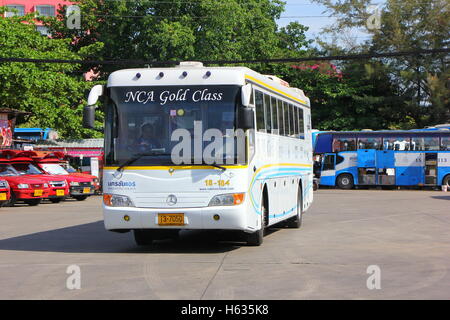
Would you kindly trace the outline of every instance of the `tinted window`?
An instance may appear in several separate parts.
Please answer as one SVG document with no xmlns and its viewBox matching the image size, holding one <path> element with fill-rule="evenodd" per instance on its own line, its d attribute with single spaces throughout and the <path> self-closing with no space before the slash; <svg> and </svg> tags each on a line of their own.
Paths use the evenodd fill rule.
<svg viewBox="0 0 450 320">
<path fill-rule="evenodd" d="M 283 103 L 282 101 L 278 101 L 277 106 L 278 111 L 278 115 L 279 133 L 280 135 L 284 135 L 284 129 L 283 112 Z"/>
<path fill-rule="evenodd" d="M 287 136 L 290 134 L 289 119 L 289 104 L 288 104 L 285 102 L 283 102 L 284 114 L 284 135 Z"/>
<path fill-rule="evenodd" d="M 298 108 L 299 118 L 299 136 L 302 140 L 303 139 L 305 138 L 304 129 L 304 113 L 302 108 Z"/>
<path fill-rule="evenodd" d="M 334 159 L 335 159 L 334 155 L 326 155 L 324 159 L 323 168 L 324 172 L 326 170 L 334 170 L 335 168 Z"/>
<path fill-rule="evenodd" d="M 271 106 L 272 124 L 272 133 L 277 134 L 278 134 L 278 124 L 277 105 L 277 101 L 273 96 L 271 99 Z"/>
<path fill-rule="evenodd" d="M 411 143 L 412 150 L 423 151 L 434 151 L 439 150 L 439 138 L 437 137 L 413 137 Z"/>
<path fill-rule="evenodd" d="M 410 150 L 410 138 L 408 137 L 394 136 L 388 136 L 383 138 L 383 149 L 386 150 L 394 150 L 401 151 Z"/>
<path fill-rule="evenodd" d="M 271 111 L 270 100 L 270 96 L 265 94 L 264 94 L 264 105 L 265 111 L 266 129 L 267 133 L 270 133 L 272 128 L 271 121 Z"/>
<path fill-rule="evenodd" d="M 441 150 L 448 151 L 450 151 L 450 137 L 442 137 L 441 140 Z"/>
<path fill-rule="evenodd" d="M 362 138 L 358 138 L 358 149 L 381 149 L 381 137 L 364 137 Z"/>
<path fill-rule="evenodd" d="M 349 151 L 355 151 L 356 149 L 356 138 L 351 138 L 343 137 L 341 138 L 335 138 L 333 139 L 332 152 Z"/>
<path fill-rule="evenodd" d="M 289 132 L 291 137 L 295 135 L 294 117 L 294 110 L 293 112 L 294 107 L 291 105 L 289 105 L 289 122 L 290 128 Z"/>
<path fill-rule="evenodd" d="M 257 124 L 257 128 L 258 132 L 265 132 L 265 126 L 264 113 L 263 94 L 260 92 L 255 90 L 255 104 L 256 110 Z"/>
</svg>

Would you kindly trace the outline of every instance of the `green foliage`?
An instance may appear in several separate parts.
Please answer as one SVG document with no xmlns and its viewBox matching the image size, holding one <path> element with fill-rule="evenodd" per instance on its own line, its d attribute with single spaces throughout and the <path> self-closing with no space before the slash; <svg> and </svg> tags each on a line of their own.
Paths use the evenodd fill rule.
<svg viewBox="0 0 450 320">
<path fill-rule="evenodd" d="M 26 123 L 18 123 L 19 126 L 32 127 L 49 127 L 58 130 L 62 137 L 73 138 L 78 138 L 90 136 L 98 136 L 98 133 L 82 129 L 80 124 L 86 93 L 92 83 L 84 81 L 83 76 L 78 70 L 80 66 L 71 64 L 58 64 L 44 63 L 40 64 L 28 63 L 9 63 L 2 62 L 0 66 L 0 80 L 1 84 L 0 97 L 0 108 L 12 108 L 32 112 Z M 32 58 L 37 59 L 69 59 L 78 60 L 82 57 L 70 50 L 70 39 L 50 39 L 37 32 L 34 25 L 33 17 L 31 15 L 24 17 L 0 18 L 0 57 Z M 91 48 L 83 48 L 84 53 L 94 50 Z"/>
<path fill-rule="evenodd" d="M 332 45 L 322 44 L 332 52 L 346 52 L 350 49 L 351 53 L 360 52 L 380 52 L 411 51 L 418 49 L 447 48 L 449 43 L 450 17 L 450 8 L 448 0 L 388 0 L 381 8 L 381 29 L 366 30 L 372 34 L 372 39 L 357 47 L 341 48 Z M 385 67 L 381 70 L 389 76 L 389 80 L 396 88 L 396 96 L 401 97 L 406 111 L 405 122 L 419 126 L 432 125 L 450 121 L 450 91 L 448 87 L 448 80 L 450 76 L 450 70 L 448 66 L 448 54 L 441 54 L 418 56 L 418 55 L 381 59 Z M 324 5 L 328 8 L 328 12 L 337 17 L 337 21 L 335 25 L 325 31 L 338 37 L 345 30 L 353 27 L 366 29 L 367 20 L 371 14 L 368 10 L 371 0 L 344 0 L 340 1 L 326 0 L 313 0 Z"/>
</svg>

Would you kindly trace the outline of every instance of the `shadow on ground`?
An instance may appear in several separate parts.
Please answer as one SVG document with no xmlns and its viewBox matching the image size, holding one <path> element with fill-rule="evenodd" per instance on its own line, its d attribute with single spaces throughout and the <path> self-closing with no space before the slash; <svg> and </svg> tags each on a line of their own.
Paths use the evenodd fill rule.
<svg viewBox="0 0 450 320">
<path fill-rule="evenodd" d="M 0 240 L 0 250 L 34 251 L 39 252 L 89 253 L 197 253 L 221 253 L 234 250 L 244 245 L 244 239 L 243 235 L 232 232 L 194 231 L 181 231 L 178 239 L 168 239 L 155 241 L 153 245 L 140 247 L 135 244 L 132 232 L 121 234 L 108 231 L 104 229 L 103 220 L 91 223 L 83 224 L 69 227 L 34 233 Z M 278 229 L 270 229 L 267 233 L 269 235 Z"/>
<path fill-rule="evenodd" d="M 433 199 L 448 200 L 450 200 L 450 195 L 446 196 L 432 196 Z"/>
</svg>

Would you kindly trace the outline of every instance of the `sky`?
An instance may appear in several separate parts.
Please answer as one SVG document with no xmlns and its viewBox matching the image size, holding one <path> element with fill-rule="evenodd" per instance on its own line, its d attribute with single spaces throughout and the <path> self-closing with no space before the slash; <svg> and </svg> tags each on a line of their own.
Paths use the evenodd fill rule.
<svg viewBox="0 0 450 320">
<path fill-rule="evenodd" d="M 283 0 L 286 2 L 285 11 L 277 22 L 280 27 L 284 26 L 293 21 L 297 21 L 302 24 L 309 27 L 309 29 L 306 34 L 309 40 L 318 37 L 324 40 L 329 40 L 330 38 L 324 35 L 320 35 L 321 29 L 327 26 L 332 25 L 335 19 L 329 16 L 329 13 L 325 13 L 326 7 L 308 0 Z M 358 41 L 363 41 L 370 38 L 370 34 L 365 32 L 364 30 L 352 30 L 352 35 L 356 36 Z M 374 1 L 374 3 L 381 3 L 385 1 L 379 0 L 378 1 Z"/>
</svg>

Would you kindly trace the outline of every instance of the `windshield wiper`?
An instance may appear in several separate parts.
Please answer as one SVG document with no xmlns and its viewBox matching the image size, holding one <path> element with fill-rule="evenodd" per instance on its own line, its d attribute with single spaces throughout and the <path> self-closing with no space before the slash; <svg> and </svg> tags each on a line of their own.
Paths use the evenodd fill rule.
<svg viewBox="0 0 450 320">
<path fill-rule="evenodd" d="M 145 156 L 166 155 L 169 155 L 164 153 L 158 152 L 155 151 L 155 152 L 142 153 L 134 154 L 133 157 L 128 160 L 119 166 L 116 171 L 117 172 L 122 173 L 125 167 L 130 165 L 140 159 Z"/>
</svg>

